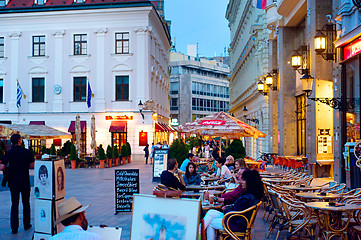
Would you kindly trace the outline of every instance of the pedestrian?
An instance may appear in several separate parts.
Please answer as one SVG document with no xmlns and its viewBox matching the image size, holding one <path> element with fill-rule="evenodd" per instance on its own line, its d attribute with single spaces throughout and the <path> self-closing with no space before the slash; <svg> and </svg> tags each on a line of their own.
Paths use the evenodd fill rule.
<svg viewBox="0 0 361 240">
<path fill-rule="evenodd" d="M 63 231 L 51 237 L 49 240 L 92 240 L 102 240 L 103 238 L 99 235 L 95 233 L 89 232 L 86 231 L 88 227 L 88 223 L 87 219 L 85 215 L 85 210 L 91 205 L 89 204 L 86 206 L 82 206 L 80 202 L 78 202 L 76 198 L 72 197 L 67 201 L 63 203 L 59 204 L 58 209 L 59 213 L 59 217 L 56 219 L 55 224 L 62 223 L 65 227 Z"/>
<path fill-rule="evenodd" d="M 163 141 L 162 149 L 169 149 L 169 144 L 168 146 L 167 141 Z"/>
<path fill-rule="evenodd" d="M 150 164 L 152 164 L 154 159 L 155 147 L 154 143 L 153 141 L 151 149 L 151 153 Z"/>
<path fill-rule="evenodd" d="M 149 150 L 149 144 L 146 144 L 145 148 L 143 150 L 145 153 L 146 164 L 148 164 Z"/>
<path fill-rule="evenodd" d="M 22 137 L 18 134 L 13 134 L 10 139 L 12 144 L 11 149 L 6 152 L 3 159 L 2 164 L 0 164 L 0 170 L 4 171 L 6 165 L 8 165 L 7 169 L 8 185 L 10 189 L 12 205 L 11 208 L 11 225 L 12 233 L 15 234 L 18 232 L 19 222 L 19 215 L 18 211 L 19 207 L 20 194 L 21 194 L 23 207 L 23 221 L 24 229 L 27 230 L 31 228 L 32 226 L 30 222 L 30 191 L 31 191 L 29 175 L 29 168 L 33 168 L 34 158 L 30 150 L 26 149 L 22 146 Z"/>
</svg>

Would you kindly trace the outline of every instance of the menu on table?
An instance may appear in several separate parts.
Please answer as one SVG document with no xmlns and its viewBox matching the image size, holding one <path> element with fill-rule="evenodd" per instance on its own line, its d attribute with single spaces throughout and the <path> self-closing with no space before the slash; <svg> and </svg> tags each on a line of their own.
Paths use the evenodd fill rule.
<svg viewBox="0 0 361 240">
<path fill-rule="evenodd" d="M 131 212 L 132 210 L 133 194 L 135 193 L 139 193 L 139 169 L 118 169 L 116 170 L 115 171 L 115 212 Z"/>
</svg>

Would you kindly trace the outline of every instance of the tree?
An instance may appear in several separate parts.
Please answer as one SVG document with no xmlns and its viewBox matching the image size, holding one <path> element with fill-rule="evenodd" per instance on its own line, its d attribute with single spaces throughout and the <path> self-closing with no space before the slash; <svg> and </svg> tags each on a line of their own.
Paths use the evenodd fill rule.
<svg viewBox="0 0 361 240">
<path fill-rule="evenodd" d="M 119 154 L 118 147 L 116 146 L 114 146 L 113 153 L 113 157 L 115 158 L 119 158 Z"/>
<path fill-rule="evenodd" d="M 108 159 L 112 159 L 113 157 L 113 150 L 111 146 L 109 144 L 107 147 L 106 154 Z"/>
<path fill-rule="evenodd" d="M 74 144 L 72 144 L 71 147 L 70 156 L 70 160 L 77 160 L 77 158 L 76 149 Z"/>
<path fill-rule="evenodd" d="M 50 151 L 50 155 L 56 155 L 56 151 L 54 143 L 52 143 L 51 146 Z"/>
<path fill-rule="evenodd" d="M 126 143 L 127 153 L 127 157 L 130 156 L 131 156 L 131 148 L 129 142 Z"/>
<path fill-rule="evenodd" d="M 69 141 L 66 141 L 63 145 L 62 149 L 61 149 L 64 155 L 66 155 L 70 154 L 71 148 L 72 143 L 68 140 Z"/>
<path fill-rule="evenodd" d="M 33 157 L 36 155 L 32 147 L 30 146 L 29 145 L 29 149 L 32 154 Z M 0 157 L 0 160 L 2 160 L 3 155 Z M 3 150 L 3 149 L 1 149 L 0 155 L 2 151 L 3 154 Z M 1 146 L 0 145 L 0 147 L 1 147 Z"/>
<path fill-rule="evenodd" d="M 98 152 L 98 156 L 99 160 L 105 160 L 106 158 L 105 152 L 103 147 L 101 143 L 99 146 Z"/>
<path fill-rule="evenodd" d="M 188 151 L 189 151 L 186 144 L 183 142 L 181 138 L 177 138 L 172 144 L 169 149 L 169 154 L 170 158 L 175 158 L 177 161 L 179 166 L 181 165 L 183 161 L 187 158 Z"/>
<path fill-rule="evenodd" d="M 122 145 L 121 150 L 121 157 L 127 157 L 127 149 L 126 145 Z"/>
<path fill-rule="evenodd" d="M 233 140 L 231 144 L 225 149 L 225 155 L 226 157 L 230 155 L 231 155 L 235 158 L 233 159 L 244 158 L 246 154 L 246 153 L 245 149 L 241 140 L 235 139 L 237 140 Z"/>
<path fill-rule="evenodd" d="M 45 154 L 47 153 L 47 150 L 45 145 L 43 145 L 42 148 L 42 153 Z"/>
</svg>

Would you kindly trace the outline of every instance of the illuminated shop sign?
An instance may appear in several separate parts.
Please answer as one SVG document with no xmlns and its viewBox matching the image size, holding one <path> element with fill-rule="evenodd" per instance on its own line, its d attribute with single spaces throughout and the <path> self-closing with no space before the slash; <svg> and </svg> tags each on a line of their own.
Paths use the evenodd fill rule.
<svg viewBox="0 0 361 240">
<path fill-rule="evenodd" d="M 123 116 L 105 116 L 105 119 L 108 120 L 133 120 L 133 116 L 129 116 L 125 115 Z"/>
<path fill-rule="evenodd" d="M 224 125 L 226 122 L 227 121 L 221 120 L 201 120 L 200 124 L 203 125 Z"/>
<path fill-rule="evenodd" d="M 351 43 L 344 47 L 344 60 L 348 59 L 360 53 L 361 53 L 361 39 L 359 39 Z"/>
</svg>

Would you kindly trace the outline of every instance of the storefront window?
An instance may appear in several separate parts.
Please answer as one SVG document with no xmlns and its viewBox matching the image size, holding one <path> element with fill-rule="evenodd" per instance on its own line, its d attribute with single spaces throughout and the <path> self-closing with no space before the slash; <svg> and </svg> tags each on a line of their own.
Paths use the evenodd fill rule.
<svg viewBox="0 0 361 240">
<path fill-rule="evenodd" d="M 346 118 L 347 138 L 347 142 L 354 142 L 360 140 L 360 94 L 359 63 L 358 59 L 346 64 L 346 91 L 347 105 Z"/>
<path fill-rule="evenodd" d="M 86 132 L 82 132 L 81 134 L 80 143 L 81 152 L 82 154 L 86 154 Z M 76 137 L 75 132 L 71 132 L 72 138 L 71 140 L 74 145 L 76 142 Z"/>
<path fill-rule="evenodd" d="M 297 112 L 296 110 L 297 116 L 297 155 L 306 155 L 306 97 L 305 95 L 301 95 L 296 97 L 297 105 Z"/>
<path fill-rule="evenodd" d="M 112 147 L 113 149 L 116 145 L 120 153 L 120 150 L 121 146 L 126 144 L 127 140 L 127 133 L 125 132 L 112 132 Z"/>
</svg>

